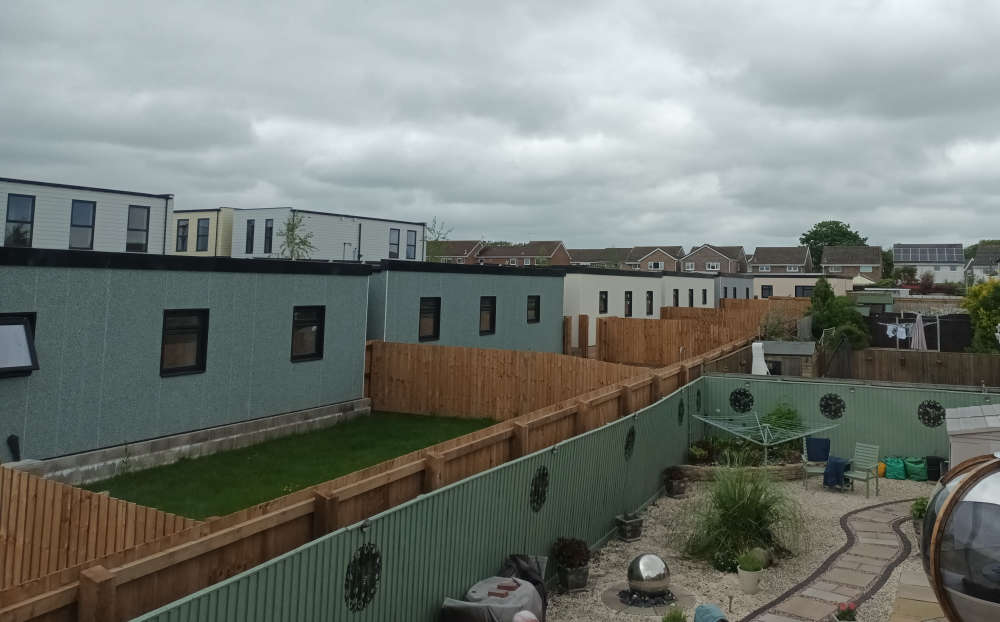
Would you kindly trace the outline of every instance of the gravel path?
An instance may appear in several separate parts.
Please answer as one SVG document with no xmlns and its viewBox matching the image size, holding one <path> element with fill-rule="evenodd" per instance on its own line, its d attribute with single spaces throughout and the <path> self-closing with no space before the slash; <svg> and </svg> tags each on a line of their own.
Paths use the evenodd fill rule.
<svg viewBox="0 0 1000 622">
<path fill-rule="evenodd" d="M 643 538 L 639 542 L 627 543 L 613 540 L 597 553 L 591 563 L 589 590 L 585 592 L 554 596 L 550 602 L 548 618 L 551 622 L 617 621 L 660 622 L 657 615 L 627 615 L 610 609 L 601 602 L 601 595 L 608 587 L 625 579 L 625 569 L 632 558 L 642 552 L 652 552 L 664 558 L 671 570 L 673 585 L 680 591 L 693 594 L 696 603 L 714 602 L 723 608 L 731 620 L 738 620 L 774 599 L 807 577 L 847 541 L 839 522 L 842 515 L 850 511 L 878 504 L 929 495 L 934 484 L 882 479 L 880 496 L 866 499 L 862 490 L 840 493 L 823 490 L 814 478 L 804 490 L 800 482 L 783 482 L 777 483 L 798 501 L 807 527 L 795 557 L 780 560 L 763 574 L 760 593 L 752 595 L 742 594 L 734 575 L 718 572 L 703 562 L 683 558 L 679 527 L 691 514 L 706 486 L 694 484 L 687 499 L 661 498 L 646 509 Z M 859 620 L 866 622 L 887 622 L 892 600 L 883 594 L 895 589 L 895 582 L 891 580 L 860 609 Z M 693 611 L 688 611 L 689 620 L 693 618 Z"/>
</svg>

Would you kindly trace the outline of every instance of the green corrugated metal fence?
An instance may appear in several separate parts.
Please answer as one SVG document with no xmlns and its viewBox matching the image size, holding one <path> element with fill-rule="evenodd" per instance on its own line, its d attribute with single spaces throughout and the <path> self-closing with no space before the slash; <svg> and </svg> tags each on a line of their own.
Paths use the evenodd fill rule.
<svg viewBox="0 0 1000 622">
<path fill-rule="evenodd" d="M 596 544 L 611 532 L 615 515 L 642 505 L 658 492 L 662 469 L 684 460 L 689 416 L 678 418 L 678 408 L 696 382 L 638 413 L 526 457 L 505 464 L 409 502 L 357 525 L 338 531 L 243 573 L 137 619 L 157 622 L 319 620 L 396 621 L 409 620 L 436 621 L 441 601 L 448 596 L 460 598 L 473 582 L 494 574 L 505 556 L 512 553 L 546 554 L 557 536 L 574 536 Z M 373 602 L 360 612 L 349 612 L 344 599 L 344 580 L 353 552 L 367 542 L 374 543 L 382 555 L 382 579 Z M 545 504 L 535 513 L 529 503 L 532 481 L 540 466 L 548 469 L 549 481 Z M 625 460 L 626 440 L 632 426 L 636 431 L 632 458 Z"/>
<path fill-rule="evenodd" d="M 768 378 L 740 375 L 714 375 L 704 377 L 703 389 L 707 396 L 706 406 L 712 415 L 732 413 L 729 398 L 732 391 L 738 388 L 748 389 L 754 398 L 753 412 L 763 415 L 782 402 L 792 405 L 807 423 L 832 423 L 820 413 L 819 400 L 827 394 L 839 395 L 846 407 L 843 416 L 833 421 L 839 427 L 817 435 L 831 438 L 832 454 L 850 457 L 856 441 L 879 445 L 881 456 L 948 456 L 950 451 L 946 426 L 926 427 L 917 417 L 918 406 L 929 399 L 935 401 L 945 408 L 979 405 L 998 400 L 1000 396 L 969 390 L 938 387 L 915 388 L 911 386 L 844 381 L 815 381 L 803 379 Z"/>
</svg>

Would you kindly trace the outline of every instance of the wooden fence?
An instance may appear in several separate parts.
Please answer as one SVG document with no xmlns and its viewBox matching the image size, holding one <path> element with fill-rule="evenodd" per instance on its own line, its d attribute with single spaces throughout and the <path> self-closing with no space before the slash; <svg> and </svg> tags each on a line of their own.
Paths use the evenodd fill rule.
<svg viewBox="0 0 1000 622">
<path fill-rule="evenodd" d="M 611 385 L 637 375 L 640 371 L 628 366 L 550 353 L 440 346 L 374 341 L 367 343 L 366 364 L 369 374 L 366 392 L 378 410 L 468 418 L 488 417 L 501 422 L 597 388 Z"/>
<path fill-rule="evenodd" d="M 631 377 L 559 401 L 477 431 L 220 518 L 213 519 L 157 540 L 0 592 L 0 622 L 126 621 L 254 566 L 341 527 L 351 525 L 425 493 L 597 427 L 650 404 L 699 376 L 704 363 L 747 345 L 741 339 L 666 368 L 654 370 L 632 368 Z M 408 368 L 416 375 L 411 379 L 397 377 L 397 390 L 415 390 L 419 400 L 425 391 L 412 380 L 426 378 L 418 368 Z M 440 393 L 461 389 L 461 382 L 443 376 L 434 384 Z M 384 367 L 377 361 L 369 369 L 372 386 L 380 385 Z M 386 409 L 376 398 L 375 408 Z M 440 346 L 415 346 L 436 349 Z"/>
<path fill-rule="evenodd" d="M 1000 387 L 1000 355 L 947 352 L 919 351 L 871 348 L 852 352 L 849 374 L 837 373 L 833 370 L 829 373 L 856 379 L 934 384 Z"/>
<path fill-rule="evenodd" d="M 0 590 L 26 582 L 101 557 L 137 546 L 192 527 L 197 521 L 48 480 L 20 471 L 0 467 Z"/>
</svg>

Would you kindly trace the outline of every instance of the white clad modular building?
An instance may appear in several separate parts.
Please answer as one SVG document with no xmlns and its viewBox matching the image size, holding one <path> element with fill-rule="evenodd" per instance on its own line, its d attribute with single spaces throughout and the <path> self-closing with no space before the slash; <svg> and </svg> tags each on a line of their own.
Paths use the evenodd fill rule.
<svg viewBox="0 0 1000 622">
<path fill-rule="evenodd" d="M 601 317 L 627 317 L 647 319 L 657 319 L 663 306 L 714 308 L 716 304 L 714 275 L 695 273 L 632 271 L 611 270 L 570 266 L 565 269 L 563 305 L 563 315 L 571 317 L 571 346 L 575 349 L 580 347 L 578 315 L 588 315 L 588 348 L 596 347 L 597 319 Z"/>
<path fill-rule="evenodd" d="M 380 261 L 384 259 L 425 261 L 426 224 L 422 222 L 397 221 L 379 218 L 304 210 L 287 207 L 236 209 L 233 216 L 232 256 L 238 258 L 277 258 L 281 256 L 281 231 L 293 213 L 302 217 L 302 231 L 312 233 L 311 242 L 315 248 L 308 257 L 313 260 Z"/>
</svg>

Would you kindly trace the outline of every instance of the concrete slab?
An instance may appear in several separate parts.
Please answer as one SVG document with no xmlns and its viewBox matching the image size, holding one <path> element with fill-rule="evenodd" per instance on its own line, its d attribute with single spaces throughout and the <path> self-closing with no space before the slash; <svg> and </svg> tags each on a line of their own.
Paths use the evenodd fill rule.
<svg viewBox="0 0 1000 622">
<path fill-rule="evenodd" d="M 873 581 L 877 576 L 873 574 L 858 571 L 839 569 L 831 569 L 823 575 L 823 579 L 829 581 L 857 587 L 865 587 Z"/>
<path fill-rule="evenodd" d="M 899 614 L 902 616 L 907 616 L 921 620 L 928 620 L 944 616 L 942 609 L 936 602 L 931 603 L 906 599 L 897 599 L 893 610 L 894 614 Z"/>
<path fill-rule="evenodd" d="M 859 556 L 874 558 L 881 560 L 889 560 L 895 557 L 898 552 L 898 547 L 890 547 L 881 545 L 865 544 L 857 544 L 850 548 L 847 554 Z"/>
<path fill-rule="evenodd" d="M 830 602 L 836 604 L 845 601 L 844 595 L 828 591 L 812 588 L 801 591 L 802 596 Z"/>
<path fill-rule="evenodd" d="M 937 599 L 932 588 L 928 587 L 919 586 L 899 585 L 897 592 L 897 599 L 906 599 L 933 603 L 937 604 Z"/>
<path fill-rule="evenodd" d="M 836 606 L 830 603 L 802 597 L 800 596 L 794 596 L 778 604 L 775 608 L 777 611 L 787 613 L 811 621 L 819 621 L 834 612 Z"/>
</svg>

